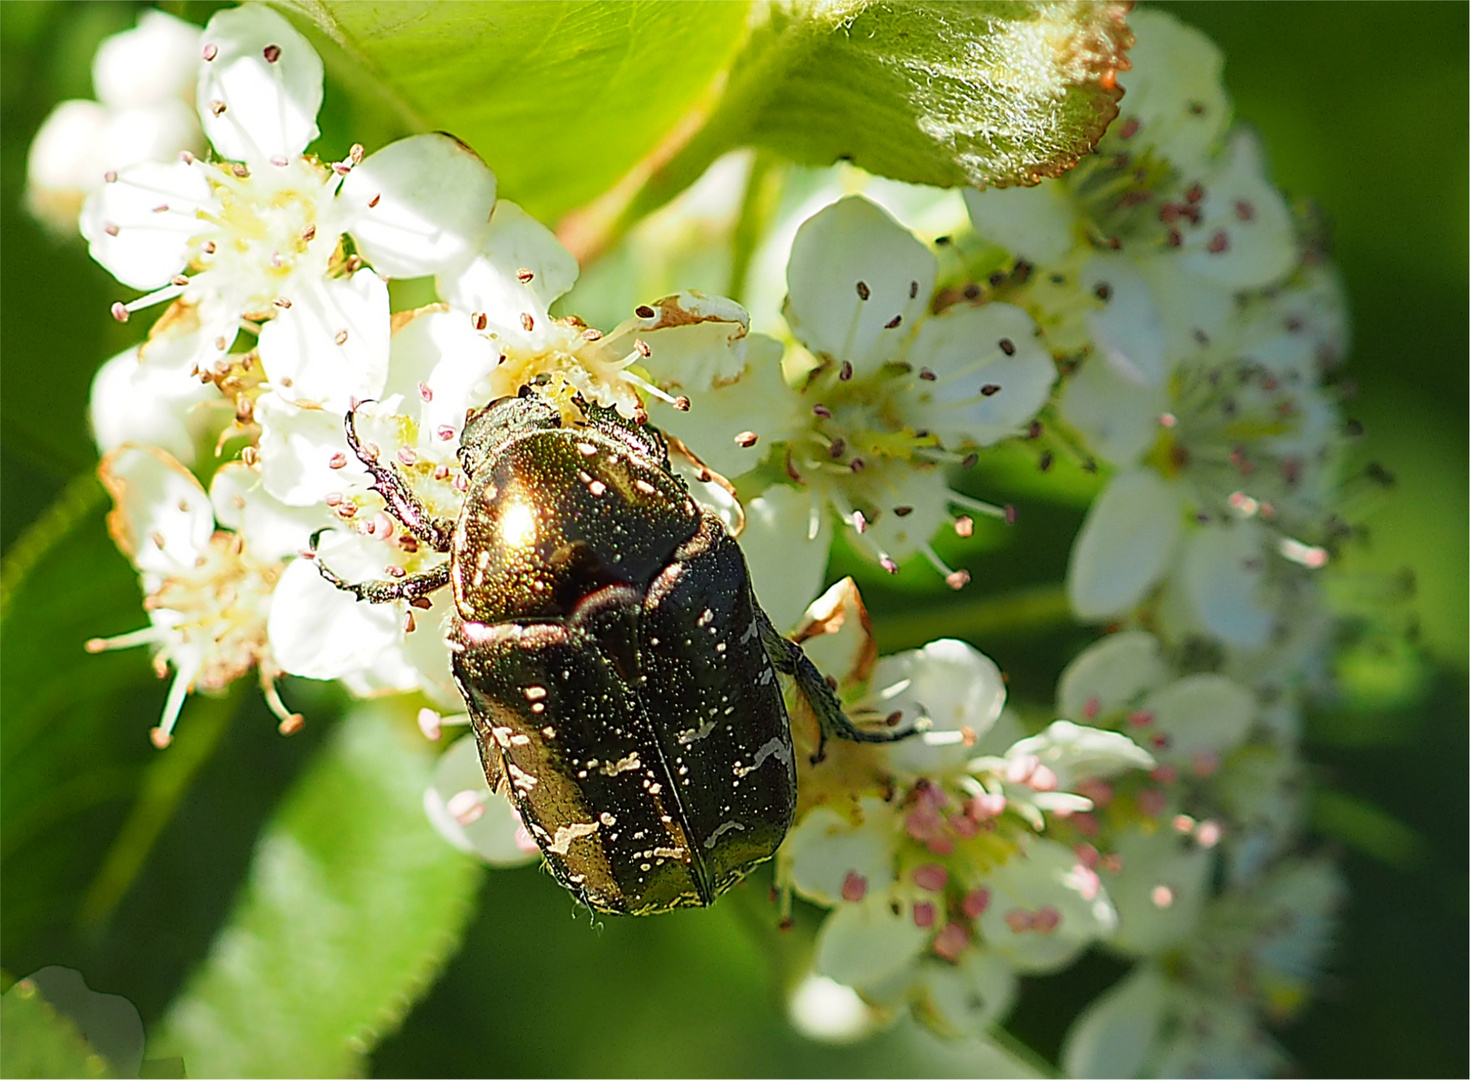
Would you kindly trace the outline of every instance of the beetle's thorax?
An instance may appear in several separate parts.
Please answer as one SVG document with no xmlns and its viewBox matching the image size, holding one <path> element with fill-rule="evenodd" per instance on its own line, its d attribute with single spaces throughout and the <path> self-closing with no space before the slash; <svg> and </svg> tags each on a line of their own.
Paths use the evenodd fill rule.
<svg viewBox="0 0 1470 1080">
<path fill-rule="evenodd" d="M 585 598 L 609 586 L 630 585 L 642 592 L 667 565 L 676 550 L 697 531 L 701 515 L 682 482 L 623 440 L 590 425 L 582 428 L 538 428 L 510 433 L 478 459 L 452 540 L 453 584 L 457 610 L 462 621 L 484 623 L 567 618 Z"/>
</svg>

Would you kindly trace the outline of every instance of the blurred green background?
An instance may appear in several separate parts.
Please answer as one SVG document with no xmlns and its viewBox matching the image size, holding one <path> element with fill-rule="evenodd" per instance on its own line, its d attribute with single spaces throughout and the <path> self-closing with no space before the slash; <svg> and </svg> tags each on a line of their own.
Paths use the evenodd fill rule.
<svg viewBox="0 0 1470 1080">
<path fill-rule="evenodd" d="M 1321 996 L 1282 1037 L 1309 1075 L 1464 1075 L 1467 1070 L 1467 547 L 1467 7 L 1462 4 L 1166 4 L 1221 44 L 1239 117 L 1259 127 L 1287 194 L 1312 197 L 1327 218 L 1356 319 L 1350 370 L 1359 392 L 1345 407 L 1366 426 L 1361 459 L 1383 462 L 1397 482 L 1376 504 L 1356 566 L 1381 575 L 1413 570 L 1418 649 L 1411 657 L 1365 655 L 1357 696 L 1312 716 L 1306 753 L 1332 792 L 1317 799 L 1313 824 L 1342 850 L 1353 896 Z M 6 569 L 0 637 L 0 856 L 4 856 L 0 964 L 15 977 L 56 962 L 83 970 L 93 988 L 127 995 L 151 1024 L 162 1012 L 226 915 L 264 820 L 320 743 L 338 699 L 295 682 L 288 690 L 313 719 L 302 736 L 283 741 L 253 693 L 189 705 L 182 725 L 219 734 L 137 878 L 105 923 L 81 919 L 81 906 L 156 757 L 146 738 L 164 695 L 140 652 L 85 656 L 82 640 L 142 624 L 135 577 L 102 533 L 103 501 L 85 478 L 96 463 L 83 415 L 94 368 L 142 332 L 106 317 L 118 289 L 78 243 L 47 235 L 22 209 L 26 145 L 56 101 L 90 95 L 89 62 L 98 39 L 133 24 L 133 4 L 8 2 L 0 6 L 0 527 Z M 945 1051 L 904 1027 L 841 1049 L 804 1042 L 783 1020 L 781 971 L 800 963 L 802 934 L 776 935 L 758 887 L 740 891 L 711 911 L 589 925 L 545 874 L 530 870 L 489 873 L 462 952 L 372 1062 L 379 1075 L 576 1074 L 865 1074 L 963 1072 L 988 1065 L 965 1046 Z M 1029 505 L 1010 543 L 969 562 L 977 582 L 1059 581 L 1078 511 Z M 1119 973 L 1099 955 L 1065 975 L 1028 982 L 1009 1029 L 1049 1059 L 1075 1011 Z M 1012 674 L 1012 691 L 1047 700 L 1051 679 L 1082 639 L 1071 631 L 998 631 L 979 621 L 970 637 Z M 382 141 L 378 115 L 329 82 L 323 125 L 329 145 Z M 908 647 L 900 622 L 879 622 L 880 647 Z M 39 533 L 67 528 L 65 543 L 43 555 Z M 899 602 L 878 591 L 872 599 L 880 616 Z M 210 8 L 185 5 L 181 12 L 201 23 Z"/>
</svg>

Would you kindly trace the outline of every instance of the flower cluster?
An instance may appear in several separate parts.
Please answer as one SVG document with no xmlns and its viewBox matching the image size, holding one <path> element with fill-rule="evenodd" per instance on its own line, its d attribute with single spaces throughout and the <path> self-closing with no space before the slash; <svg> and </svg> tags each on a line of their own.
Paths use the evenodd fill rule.
<svg viewBox="0 0 1470 1080">
<path fill-rule="evenodd" d="M 943 1035 L 979 1035 L 1005 1018 L 1021 975 L 1059 970 L 1094 945 L 1133 960 L 1132 971 L 1077 1018 L 1064 1052 L 1073 1073 L 1267 1072 L 1281 1060 L 1262 1027 L 1301 1005 L 1326 948 L 1341 888 L 1331 864 L 1304 847 L 1298 716 L 1322 677 L 1333 622 L 1320 582 L 1342 541 L 1342 426 L 1333 379 L 1348 336 L 1340 287 L 1311 223 L 1275 190 L 1251 133 L 1232 127 L 1215 47 L 1167 15 L 1141 11 L 1122 111 L 1095 154 L 1036 188 L 936 196 L 839 171 L 800 191 L 748 258 L 751 307 L 687 289 L 635 307 L 606 332 L 565 311 L 582 269 L 549 229 L 498 195 L 495 174 L 465 145 L 441 133 L 318 153 L 323 64 L 305 39 L 272 9 L 249 5 L 217 12 L 201 31 L 150 14 L 132 34 L 165 36 L 189 55 L 158 100 L 196 99 L 195 140 L 87 166 L 80 226 L 95 259 L 139 297 L 112 306 L 119 321 L 161 307 L 143 342 L 106 362 L 94 381 L 90 415 L 115 507 L 109 528 L 142 577 L 150 626 L 92 648 L 148 644 L 173 685 L 153 742 L 167 746 L 188 692 L 217 690 L 254 670 L 286 734 L 303 724 L 275 691 L 281 674 L 341 682 L 352 694 L 415 693 L 426 737 L 467 724 L 445 644 L 446 594 L 368 605 L 322 577 L 317 555 L 348 581 L 424 575 L 444 560 L 403 527 L 364 461 L 389 461 L 434 517 L 456 518 L 467 486 L 457 453 L 469 410 L 529 388 L 570 412 L 581 399 L 658 425 L 731 482 L 695 492 L 744 528 L 740 539 L 760 603 L 826 673 L 854 721 L 916 724 L 923 735 L 891 744 L 821 743 L 814 716 L 790 700 L 799 774 L 797 819 L 776 860 L 777 900 L 830 907 L 791 1010 L 803 1031 L 847 1037 L 907 1007 Z M 1047 468 L 1057 451 L 1110 471 L 1073 545 L 1066 589 L 1077 618 L 1110 628 L 1061 672 L 1054 707 L 1011 702 L 996 664 L 956 639 L 881 658 L 852 580 L 820 592 L 838 530 L 888 574 L 923 559 L 957 590 L 969 582 L 933 546 L 942 529 L 971 535 L 974 515 L 1013 516 L 952 487 L 957 471 L 1022 438 Z M 424 809 L 448 841 L 496 866 L 532 861 L 539 850 L 509 802 L 488 788 L 473 736 L 461 735 L 440 756 Z M 387 282 L 431 278 L 436 304 L 394 311 Z M 134 106 L 113 94 L 120 43 L 98 55 L 99 109 Z M 46 189 L 34 162 L 57 159 L 44 130 L 33 150 L 33 191 Z"/>
<path fill-rule="evenodd" d="M 321 529 L 320 552 L 345 575 L 360 578 L 416 573 L 440 558 L 401 530 L 345 437 L 342 417 L 352 407 L 365 449 L 391 455 L 434 513 L 455 516 L 465 484 L 455 452 L 468 409 L 533 383 L 565 402 L 573 395 L 641 414 L 640 393 L 660 393 L 640 371 L 651 356 L 690 369 L 726 370 L 743 362 L 747 320 L 739 305 L 692 292 L 644 306 L 606 336 L 574 317 L 553 318 L 547 309 L 576 281 L 578 265 L 546 228 L 496 194 L 495 176 L 468 147 L 442 134 L 409 137 L 368 155 L 356 144 L 335 162 L 309 154 L 323 92 L 321 60 L 289 22 L 268 9 L 251 5 L 216 13 L 195 43 L 200 122 L 215 155 L 135 164 L 112 171 L 82 207 L 81 228 L 97 261 L 144 296 L 112 307 L 119 320 L 166 303 L 143 343 L 106 362 L 94 382 L 90 414 L 121 525 L 114 533 L 144 577 L 153 629 L 101 645 L 158 644 L 177 681 L 154 741 L 167 743 L 187 690 L 216 689 L 257 663 L 267 687 L 278 673 L 341 681 L 354 693 L 421 691 L 440 708 L 458 703 L 440 625 L 448 610 L 444 599 L 376 608 L 330 586 L 305 556 Z M 209 507 L 186 464 L 208 474 L 210 458 L 228 450 L 232 460 L 213 475 L 214 517 L 164 552 L 180 566 L 198 558 L 199 571 L 166 578 L 143 537 L 172 536 L 180 506 Z M 387 280 L 432 275 L 443 302 L 417 311 L 391 312 Z M 189 476 L 199 499 L 156 497 Z M 300 724 L 270 691 L 286 731 Z M 221 619 L 235 628 L 226 635 L 204 631 Z"/>
</svg>

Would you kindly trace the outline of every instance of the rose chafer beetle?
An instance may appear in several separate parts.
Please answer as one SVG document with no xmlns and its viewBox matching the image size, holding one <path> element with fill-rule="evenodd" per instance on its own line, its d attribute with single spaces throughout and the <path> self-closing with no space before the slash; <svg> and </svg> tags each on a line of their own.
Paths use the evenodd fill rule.
<svg viewBox="0 0 1470 1080">
<path fill-rule="evenodd" d="M 708 904 L 775 852 L 794 818 L 797 780 L 790 725 L 777 672 L 792 677 L 818 719 L 821 737 L 887 743 L 912 732 L 856 728 L 805 653 L 776 630 L 756 602 L 743 555 L 719 518 L 699 507 L 672 468 L 664 436 L 609 409 L 578 403 L 583 419 L 567 423 L 560 406 L 528 389 L 469 414 L 458 453 L 469 484 L 457 522 L 430 516 L 393 463 L 362 451 L 350 411 L 345 421 L 348 443 L 369 470 L 390 511 L 415 537 L 450 557 L 428 573 L 349 585 L 318 560 L 319 571 L 333 584 L 368 602 L 412 601 L 452 584 L 455 608 L 448 634 L 454 675 L 468 708 L 488 783 L 512 798 L 555 878 L 587 906 L 603 912 L 645 914 Z"/>
</svg>

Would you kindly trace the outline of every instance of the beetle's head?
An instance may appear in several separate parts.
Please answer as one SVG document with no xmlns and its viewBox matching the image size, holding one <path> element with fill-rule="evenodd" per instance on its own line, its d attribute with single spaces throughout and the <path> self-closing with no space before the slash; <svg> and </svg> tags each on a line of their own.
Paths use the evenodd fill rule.
<svg viewBox="0 0 1470 1080">
<path fill-rule="evenodd" d="M 457 452 L 463 469 L 471 478 L 506 440 L 525 431 L 561 427 L 561 413 L 557 405 L 536 393 L 529 387 L 523 387 L 519 396 L 499 398 L 482 408 L 469 410 Z"/>
</svg>

